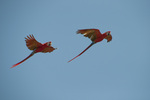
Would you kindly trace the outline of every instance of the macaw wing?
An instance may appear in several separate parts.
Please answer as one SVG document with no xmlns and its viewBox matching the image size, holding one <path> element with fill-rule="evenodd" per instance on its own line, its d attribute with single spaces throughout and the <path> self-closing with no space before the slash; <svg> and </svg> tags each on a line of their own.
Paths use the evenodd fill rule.
<svg viewBox="0 0 150 100">
<path fill-rule="evenodd" d="M 42 45 L 42 44 L 35 39 L 33 35 L 29 35 L 29 37 L 28 35 L 26 39 L 25 37 L 26 45 L 28 48 L 28 49 L 33 50 L 38 47 Z"/>
<path fill-rule="evenodd" d="M 52 46 L 49 46 L 45 48 L 42 52 L 44 53 L 51 52 L 57 48 L 53 48 Z"/>
<path fill-rule="evenodd" d="M 85 35 L 83 36 L 87 37 L 91 39 L 91 41 L 93 41 L 98 38 L 102 35 L 100 31 L 97 29 L 80 29 L 82 30 L 78 30 L 77 33 L 78 35 L 79 33 Z"/>
</svg>

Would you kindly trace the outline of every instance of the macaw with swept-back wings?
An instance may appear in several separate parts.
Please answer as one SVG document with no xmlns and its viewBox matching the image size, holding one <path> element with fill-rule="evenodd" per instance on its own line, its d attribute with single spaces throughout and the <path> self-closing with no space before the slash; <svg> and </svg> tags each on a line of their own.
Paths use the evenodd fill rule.
<svg viewBox="0 0 150 100">
<path fill-rule="evenodd" d="M 51 42 L 47 42 L 43 44 L 42 44 L 35 39 L 33 35 L 29 35 L 29 37 L 28 35 L 26 39 L 25 37 L 26 45 L 28 48 L 29 49 L 34 51 L 27 57 L 23 60 L 18 63 L 13 65 L 11 68 L 12 68 L 20 64 L 32 56 L 36 53 L 40 52 L 44 53 L 51 52 L 57 48 L 53 48 L 51 45 L 52 43 Z"/>
<path fill-rule="evenodd" d="M 78 30 L 77 33 L 78 35 L 79 33 L 84 35 L 86 37 L 90 38 L 92 42 L 87 48 L 78 55 L 72 59 L 67 62 L 70 62 L 81 55 L 82 54 L 89 48 L 94 44 L 103 40 L 103 39 L 107 39 L 107 43 L 108 42 L 112 40 L 112 35 L 111 37 L 110 31 L 108 31 L 102 34 L 101 33 L 98 29 L 80 29 L 82 30 Z"/>
</svg>

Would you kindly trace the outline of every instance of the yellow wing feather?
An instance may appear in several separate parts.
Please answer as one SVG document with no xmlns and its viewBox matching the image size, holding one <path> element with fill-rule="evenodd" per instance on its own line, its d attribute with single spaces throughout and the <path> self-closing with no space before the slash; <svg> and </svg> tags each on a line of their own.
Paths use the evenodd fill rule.
<svg viewBox="0 0 150 100">
<path fill-rule="evenodd" d="M 42 45 L 42 44 L 35 39 L 33 35 L 29 35 L 29 37 L 28 35 L 26 39 L 25 37 L 26 45 L 28 48 L 28 49 L 33 50 L 38 47 Z"/>
<path fill-rule="evenodd" d="M 42 52 L 44 53 L 51 52 L 57 48 L 54 48 L 51 46 L 48 47 L 46 47 Z"/>
<path fill-rule="evenodd" d="M 83 36 L 87 37 L 91 39 L 91 41 L 93 41 L 99 37 L 101 36 L 101 34 L 99 30 L 97 29 L 80 29 L 82 30 L 78 30 L 77 33 L 78 35 L 79 33 L 85 35 Z"/>
</svg>

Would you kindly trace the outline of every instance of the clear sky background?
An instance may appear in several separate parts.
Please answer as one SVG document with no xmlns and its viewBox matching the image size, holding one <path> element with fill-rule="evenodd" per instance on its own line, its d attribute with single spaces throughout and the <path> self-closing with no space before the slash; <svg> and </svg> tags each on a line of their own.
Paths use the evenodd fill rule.
<svg viewBox="0 0 150 100">
<path fill-rule="evenodd" d="M 0 41 L 1 45 L 0 54 L 0 100 L 150 100 L 150 39 L 149 41 L 150 33 L 150 0 L 0 0 Z M 97 28 L 103 33 L 110 30 L 113 37 L 111 42 L 107 43 L 106 40 L 96 44 L 93 46 L 81 56 L 69 63 L 66 62 L 68 61 L 77 55 L 88 46 L 92 42 L 87 38 L 86 38 L 81 35 L 77 35 L 76 32 L 79 29 L 85 29 L 88 28 Z M 58 48 L 58 49 L 50 53 L 38 53 L 23 63 L 13 69 L 9 69 L 12 65 L 17 63 L 27 57 L 31 52 L 26 46 L 24 39 L 28 34 L 33 34 L 38 41 L 42 43 L 52 41 L 52 46 Z"/>
</svg>

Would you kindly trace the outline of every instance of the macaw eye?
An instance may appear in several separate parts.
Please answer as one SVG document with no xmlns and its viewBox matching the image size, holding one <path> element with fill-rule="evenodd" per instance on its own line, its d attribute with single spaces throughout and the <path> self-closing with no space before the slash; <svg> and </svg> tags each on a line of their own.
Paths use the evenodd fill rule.
<svg viewBox="0 0 150 100">
<path fill-rule="evenodd" d="M 47 46 L 51 46 L 51 42 L 49 42 L 48 41 Z"/>
<path fill-rule="evenodd" d="M 111 35 L 110 32 L 111 31 L 108 31 L 106 32 L 107 36 Z"/>
<path fill-rule="evenodd" d="M 109 31 L 108 33 L 107 31 L 107 35 L 110 35 Z"/>
</svg>

